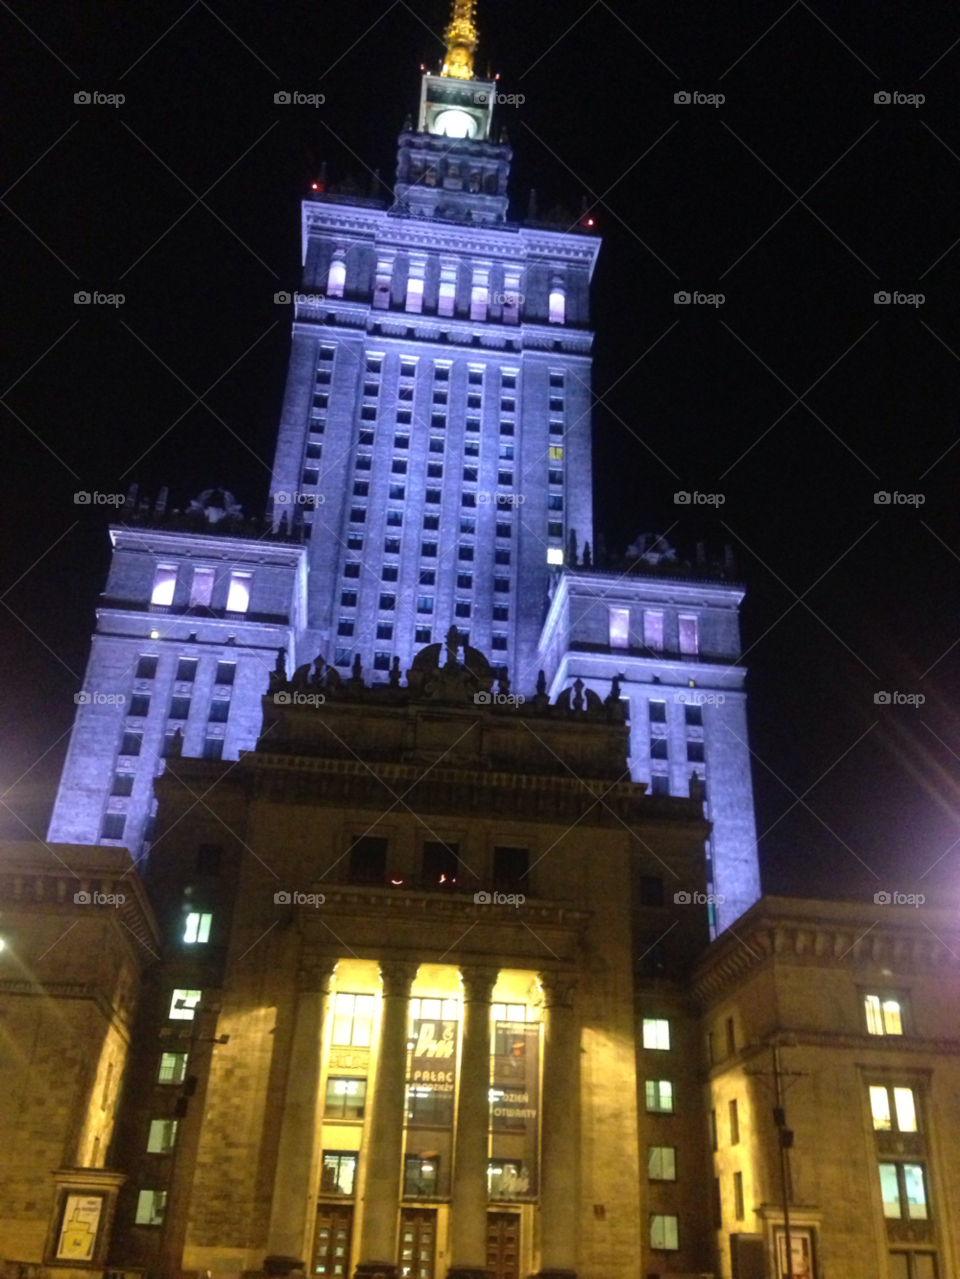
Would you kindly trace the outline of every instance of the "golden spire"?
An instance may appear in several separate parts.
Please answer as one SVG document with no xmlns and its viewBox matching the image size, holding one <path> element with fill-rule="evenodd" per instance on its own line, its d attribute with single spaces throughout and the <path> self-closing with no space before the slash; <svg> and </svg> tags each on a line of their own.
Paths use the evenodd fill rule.
<svg viewBox="0 0 960 1279">
<path fill-rule="evenodd" d="M 474 56 L 478 41 L 478 34 L 475 22 L 475 0 L 453 0 L 451 20 L 444 34 L 448 46 L 441 75 L 445 77 L 469 80 L 474 78 L 473 66 Z"/>
</svg>

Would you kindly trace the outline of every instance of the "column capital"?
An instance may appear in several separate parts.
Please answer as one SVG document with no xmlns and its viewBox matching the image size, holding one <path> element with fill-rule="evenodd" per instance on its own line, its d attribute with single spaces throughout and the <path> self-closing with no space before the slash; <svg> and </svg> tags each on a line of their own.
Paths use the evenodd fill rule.
<svg viewBox="0 0 960 1279">
<path fill-rule="evenodd" d="M 297 974 L 297 991 L 319 993 L 329 996 L 333 976 L 339 961 L 338 957 L 321 954 L 309 950 L 302 953 Z"/>
<path fill-rule="evenodd" d="M 553 1008 L 572 1009 L 573 1005 L 573 993 L 578 981 L 577 974 L 572 971 L 562 971 L 546 970 L 538 974 L 539 981 L 544 995 L 544 1005 L 548 1010 Z"/>
<path fill-rule="evenodd" d="M 459 970 L 465 1003 L 490 1003 L 499 973 L 499 968 L 492 966 L 480 964 L 461 964 Z"/>
<path fill-rule="evenodd" d="M 379 961 L 379 966 L 382 984 L 382 992 L 385 997 L 409 998 L 412 985 L 419 968 L 419 963 L 400 959 L 384 959 Z"/>
</svg>

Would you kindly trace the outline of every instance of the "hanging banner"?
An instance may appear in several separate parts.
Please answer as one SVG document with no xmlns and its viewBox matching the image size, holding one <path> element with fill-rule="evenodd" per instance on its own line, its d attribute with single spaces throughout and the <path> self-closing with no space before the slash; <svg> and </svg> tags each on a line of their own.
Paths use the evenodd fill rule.
<svg viewBox="0 0 960 1279">
<path fill-rule="evenodd" d="M 94 1253 L 103 1205 L 103 1197 L 79 1194 L 69 1194 L 66 1199 L 57 1250 L 57 1259 L 90 1262 Z"/>
<path fill-rule="evenodd" d="M 494 1200 L 513 1200 L 536 1196 L 537 1187 L 540 1110 L 540 1025 L 535 1023 L 495 1022 L 494 1026 L 490 1097 L 490 1127 L 492 1133 L 490 1179 L 490 1198 Z"/>
<path fill-rule="evenodd" d="M 452 1126 L 456 1083 L 458 1022 L 451 1020 L 421 1019 L 412 1021 L 413 1035 L 412 1042 L 413 1046 L 408 1055 L 408 1125 L 427 1124 L 434 1126 Z"/>
</svg>

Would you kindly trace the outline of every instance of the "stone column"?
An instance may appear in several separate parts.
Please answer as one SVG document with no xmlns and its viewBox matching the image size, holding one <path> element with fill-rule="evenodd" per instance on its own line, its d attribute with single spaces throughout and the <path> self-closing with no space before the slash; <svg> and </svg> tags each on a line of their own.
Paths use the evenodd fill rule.
<svg viewBox="0 0 960 1279">
<path fill-rule="evenodd" d="M 322 1039 L 331 979 L 337 963 L 334 957 L 307 956 L 298 970 L 298 991 L 273 1192 L 265 1269 L 272 1274 L 286 1274 L 292 1269 L 307 1265 L 306 1251 L 310 1246 L 316 1210 L 316 1168 L 319 1151 L 321 1112 L 320 1084 L 322 1061 Z"/>
<path fill-rule="evenodd" d="M 487 1233 L 490 1061 L 490 1001 L 498 973 L 496 968 L 465 966 L 460 971 L 464 994 L 464 1022 L 455 1141 L 451 1214 L 451 1263 L 446 1279 L 489 1279 L 486 1264 Z"/>
<path fill-rule="evenodd" d="M 539 975 L 545 1001 L 546 1020 L 543 1074 L 541 1146 L 541 1266 L 537 1279 L 577 1279 L 577 1246 L 580 1218 L 579 1174 L 580 1160 L 580 1034 L 573 1007 L 574 974 L 545 972 Z"/>
<path fill-rule="evenodd" d="M 359 1259 L 354 1279 L 394 1279 L 400 1273 L 397 1264 L 397 1223 L 401 1186 L 401 1169 L 404 1123 L 409 999 L 418 964 L 404 961 L 386 960 L 380 963 L 383 999 L 372 1115 L 365 1161 L 364 1194 L 361 1209 Z"/>
</svg>

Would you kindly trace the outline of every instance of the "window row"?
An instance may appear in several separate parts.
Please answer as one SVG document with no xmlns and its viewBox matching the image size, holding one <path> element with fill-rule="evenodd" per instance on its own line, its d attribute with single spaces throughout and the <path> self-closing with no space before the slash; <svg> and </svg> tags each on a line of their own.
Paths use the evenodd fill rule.
<svg viewBox="0 0 960 1279">
<path fill-rule="evenodd" d="M 185 695 L 175 695 L 170 700 L 166 717 L 171 720 L 185 721 L 189 718 L 190 710 L 193 699 Z M 152 695 L 135 693 L 130 696 L 127 718 L 145 718 L 149 717 Z M 209 702 L 207 717 L 208 722 L 227 723 L 231 702 L 225 698 L 214 698 Z"/>
<path fill-rule="evenodd" d="M 138 659 L 136 670 L 136 679 L 156 679 L 159 660 L 159 654 L 142 654 Z M 179 658 L 174 679 L 179 682 L 193 682 L 196 678 L 199 658 Z M 217 661 L 214 684 L 232 686 L 235 682 L 236 662 L 230 661 Z"/>
<path fill-rule="evenodd" d="M 665 650 L 664 611 L 643 609 L 640 630 L 635 629 L 629 607 L 608 607 L 608 641 L 611 648 L 625 648 L 644 647 L 658 652 Z M 680 614 L 678 618 L 677 650 L 681 656 L 697 656 L 699 652 L 699 621 L 697 616 Z"/>
<path fill-rule="evenodd" d="M 223 570 L 194 566 L 190 583 L 187 603 L 190 608 L 212 608 L 215 587 L 221 580 L 227 583 L 221 592 L 222 600 L 217 606 L 234 613 L 246 613 L 249 608 L 253 573 L 248 571 L 230 570 L 228 577 Z M 180 567 L 176 564 L 165 564 L 161 562 L 155 569 L 150 599 L 151 605 L 165 607 L 173 605 Z"/>
</svg>

